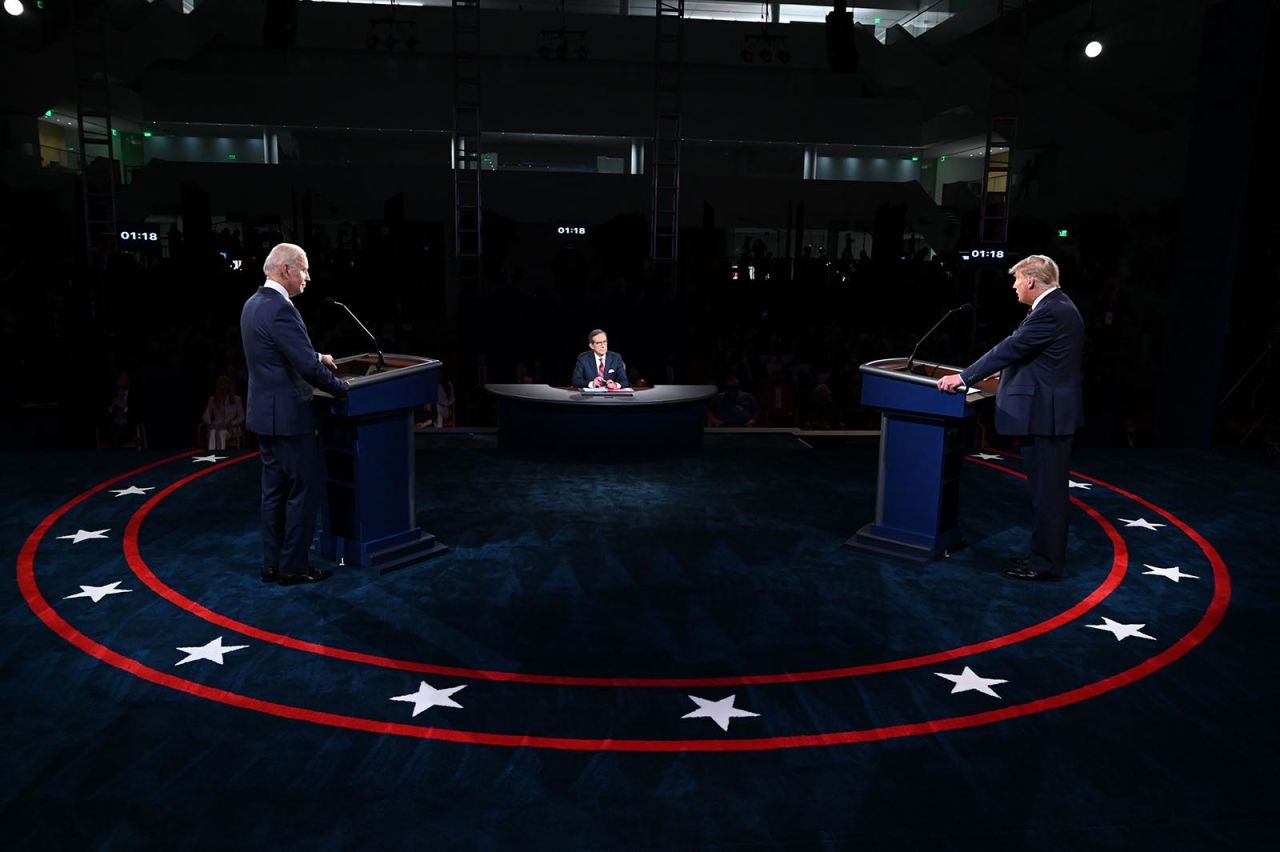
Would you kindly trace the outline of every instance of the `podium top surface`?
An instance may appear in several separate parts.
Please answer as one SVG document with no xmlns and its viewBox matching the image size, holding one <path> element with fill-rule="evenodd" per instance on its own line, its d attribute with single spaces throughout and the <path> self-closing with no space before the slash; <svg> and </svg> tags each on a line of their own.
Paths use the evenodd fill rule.
<svg viewBox="0 0 1280 852">
<path fill-rule="evenodd" d="M 351 388 L 366 387 L 439 368 L 443 364 L 439 360 L 422 356 L 384 353 L 383 358 L 385 368 L 384 372 L 377 372 L 378 357 L 376 353 L 365 353 L 336 359 L 337 374 L 348 382 Z"/>
<path fill-rule="evenodd" d="M 897 357 L 877 360 L 860 365 L 860 372 L 869 376 L 876 376 L 888 379 L 931 387 L 935 387 L 938 379 L 944 376 L 959 373 L 964 368 L 916 359 L 912 362 L 910 372 L 906 372 L 907 358 Z M 966 403 L 971 403 L 994 396 L 998 385 L 998 379 L 989 379 L 976 383 L 968 388 L 966 395 Z"/>
<path fill-rule="evenodd" d="M 711 385 L 661 385 L 650 388 L 636 389 L 631 393 L 607 393 L 585 394 L 576 388 L 564 388 L 545 385 L 514 383 L 490 383 L 485 385 L 485 390 L 497 397 L 532 402 L 593 407 L 614 405 L 631 406 L 656 405 L 704 401 L 715 395 L 717 388 Z"/>
</svg>

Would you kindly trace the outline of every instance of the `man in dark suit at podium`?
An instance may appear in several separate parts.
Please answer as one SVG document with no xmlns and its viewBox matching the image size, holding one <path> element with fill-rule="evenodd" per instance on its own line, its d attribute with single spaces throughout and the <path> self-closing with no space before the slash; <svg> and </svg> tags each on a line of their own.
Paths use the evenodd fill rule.
<svg viewBox="0 0 1280 852">
<path fill-rule="evenodd" d="M 263 265 L 266 282 L 244 304 L 241 319 L 241 335 L 248 369 L 247 428 L 258 436 L 262 460 L 261 532 L 263 547 L 262 581 L 286 585 L 321 581 L 332 573 L 309 565 L 308 559 L 324 484 L 317 443 L 312 388 L 319 388 L 337 396 L 345 396 L 348 384 L 334 374 L 335 360 L 314 350 L 301 316 L 290 300 L 303 292 L 310 278 L 307 254 L 296 245 L 281 242 L 271 250 Z"/>
<path fill-rule="evenodd" d="M 593 329 L 588 336 L 589 350 L 578 357 L 572 379 L 572 386 L 579 388 L 602 388 L 617 389 L 629 387 L 630 383 L 627 376 L 624 360 L 620 354 L 608 351 L 608 336 L 602 329 Z"/>
<path fill-rule="evenodd" d="M 1063 576 L 1066 553 L 1069 504 L 1069 458 L 1074 435 L 1084 424 L 1081 381 L 1084 328 L 1078 309 L 1060 288 L 1057 263 L 1044 255 L 1031 255 L 1009 269 L 1015 278 L 1013 288 L 1019 301 L 1030 306 L 1027 317 L 1012 334 L 958 374 L 943 376 L 937 383 L 940 390 L 953 392 L 1000 371 L 996 402 L 995 427 L 1003 434 L 1020 436 L 1033 516 L 1031 547 L 1029 555 L 1011 557 L 1005 575 L 1018 579 L 1056 579 Z"/>
</svg>

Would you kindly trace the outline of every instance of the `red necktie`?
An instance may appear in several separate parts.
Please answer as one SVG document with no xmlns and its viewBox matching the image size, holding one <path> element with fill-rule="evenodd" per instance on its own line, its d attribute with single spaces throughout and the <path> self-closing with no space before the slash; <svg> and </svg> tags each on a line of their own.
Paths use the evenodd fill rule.
<svg viewBox="0 0 1280 852">
<path fill-rule="evenodd" d="M 604 378 L 604 360 L 602 357 L 598 362 L 598 373 L 600 378 Z"/>
</svg>

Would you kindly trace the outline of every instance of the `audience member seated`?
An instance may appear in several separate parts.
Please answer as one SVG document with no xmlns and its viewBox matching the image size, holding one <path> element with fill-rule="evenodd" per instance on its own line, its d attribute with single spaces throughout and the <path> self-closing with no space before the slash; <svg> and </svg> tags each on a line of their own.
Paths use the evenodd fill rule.
<svg viewBox="0 0 1280 852">
<path fill-rule="evenodd" d="M 707 410 L 708 425 L 715 427 L 727 426 L 732 427 L 746 427 L 755 426 L 759 415 L 759 406 L 751 394 L 740 389 L 737 377 L 730 374 L 726 379 L 722 391 L 712 398 Z"/>
<path fill-rule="evenodd" d="M 237 449 L 241 447 L 244 419 L 244 410 L 241 398 L 235 394 L 232 382 L 229 376 L 223 374 L 216 378 L 214 393 L 208 400 L 202 416 L 202 424 L 207 434 L 207 450 L 223 450 L 231 446 Z"/>
<path fill-rule="evenodd" d="M 418 406 L 414 410 L 414 418 L 415 426 L 418 430 L 437 426 L 437 409 L 436 404 L 432 402 L 428 402 Z"/>
<path fill-rule="evenodd" d="M 451 427 L 455 425 L 455 419 L 456 397 L 453 384 L 446 375 L 442 373 L 439 378 L 435 408 L 435 426 L 440 427 Z M 528 381 L 532 382 L 532 377 L 528 377 Z"/>
<path fill-rule="evenodd" d="M 831 390 L 827 384 L 819 384 L 813 390 L 810 401 L 804 412 L 804 428 L 811 430 L 834 430 L 844 428 L 840 418 L 839 407 L 834 403 Z"/>
<path fill-rule="evenodd" d="M 779 364 L 769 366 L 769 379 L 757 386 L 762 412 L 762 422 L 769 426 L 792 426 L 796 425 L 794 393 L 794 388 L 786 378 Z"/>
<path fill-rule="evenodd" d="M 128 372 L 120 372 L 117 377 L 115 394 L 108 404 L 97 430 L 97 441 L 99 448 L 145 448 L 146 444 L 145 430 L 136 397 L 131 396 L 131 382 Z"/>
</svg>

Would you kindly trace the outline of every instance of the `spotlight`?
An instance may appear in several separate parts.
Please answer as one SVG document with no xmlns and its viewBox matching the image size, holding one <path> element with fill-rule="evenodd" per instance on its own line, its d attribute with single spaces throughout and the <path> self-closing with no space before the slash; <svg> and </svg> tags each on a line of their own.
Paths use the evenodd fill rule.
<svg viewBox="0 0 1280 852">
<path fill-rule="evenodd" d="M 579 60 L 586 61 L 589 57 L 589 50 L 586 45 L 579 45 L 577 49 L 577 56 Z"/>
<path fill-rule="evenodd" d="M 786 49 L 779 49 L 777 52 L 777 58 L 781 63 L 786 64 L 791 61 L 791 54 Z"/>
<path fill-rule="evenodd" d="M 759 57 L 763 63 L 770 63 L 773 57 L 772 53 L 768 47 L 763 47 L 759 53 Z"/>
<path fill-rule="evenodd" d="M 1090 59 L 1096 58 L 1103 52 L 1103 46 L 1100 36 L 1104 31 L 1098 28 L 1095 22 L 1094 0 L 1089 1 L 1089 15 L 1084 29 L 1078 33 L 1080 40 L 1084 45 L 1083 54 Z"/>
<path fill-rule="evenodd" d="M 10 16 L 20 16 L 24 11 L 24 4 L 19 0 L 4 0 L 4 9 Z"/>
<path fill-rule="evenodd" d="M 397 37 L 393 34 L 389 34 L 384 41 L 385 48 L 389 50 L 393 49 L 399 41 Z"/>
<path fill-rule="evenodd" d="M 415 50 L 419 43 L 419 40 L 412 34 L 405 40 L 405 48 L 411 51 Z"/>
<path fill-rule="evenodd" d="M 748 63 L 753 62 L 754 58 L 754 54 L 752 50 L 748 47 L 743 49 L 741 53 L 741 57 L 744 62 Z"/>
<path fill-rule="evenodd" d="M 370 33 L 366 40 L 366 48 L 370 50 L 376 49 L 380 43 L 379 37 L 375 33 Z"/>
</svg>

